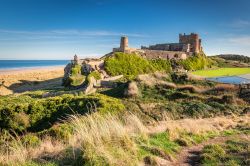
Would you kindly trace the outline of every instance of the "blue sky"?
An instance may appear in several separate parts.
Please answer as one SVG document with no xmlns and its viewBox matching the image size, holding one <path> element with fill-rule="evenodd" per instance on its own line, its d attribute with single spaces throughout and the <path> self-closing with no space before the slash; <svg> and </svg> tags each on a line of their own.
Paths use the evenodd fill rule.
<svg viewBox="0 0 250 166">
<path fill-rule="evenodd" d="M 113 47 L 118 47 L 121 34 L 129 36 L 129 43 L 131 47 L 139 47 L 142 45 L 171 42 L 178 42 L 178 34 L 194 32 L 199 33 L 203 41 L 204 51 L 209 55 L 224 53 L 231 53 L 242 54 L 250 56 L 250 0 L 0 0 L 0 59 L 71 59 L 75 53 L 82 57 L 97 57 L 102 55 L 111 51 Z"/>
</svg>

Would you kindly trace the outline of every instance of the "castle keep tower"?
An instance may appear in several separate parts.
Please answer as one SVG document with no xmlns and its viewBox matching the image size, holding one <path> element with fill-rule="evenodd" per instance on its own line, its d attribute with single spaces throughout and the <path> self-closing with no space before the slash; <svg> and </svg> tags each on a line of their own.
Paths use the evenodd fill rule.
<svg viewBox="0 0 250 166">
<path fill-rule="evenodd" d="M 201 43 L 201 39 L 200 39 L 198 34 L 192 33 L 190 35 L 186 35 L 185 33 L 183 34 L 179 34 L 179 43 L 186 44 L 190 44 L 190 51 L 196 53 L 200 53 L 202 50 Z"/>
<path fill-rule="evenodd" d="M 122 36 L 120 42 L 120 51 L 124 52 L 124 51 L 128 49 L 128 37 L 124 36 Z"/>
</svg>

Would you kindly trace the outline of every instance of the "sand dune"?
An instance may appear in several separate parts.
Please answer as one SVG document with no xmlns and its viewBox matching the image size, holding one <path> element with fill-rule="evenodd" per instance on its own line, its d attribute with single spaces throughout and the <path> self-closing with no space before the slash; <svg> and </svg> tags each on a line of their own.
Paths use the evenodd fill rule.
<svg viewBox="0 0 250 166">
<path fill-rule="evenodd" d="M 10 70 L 1 70 L 0 73 L 0 95 L 6 95 L 10 94 L 23 92 L 26 91 L 43 89 L 53 87 L 60 86 L 61 84 L 61 80 L 63 76 L 64 71 L 64 67 L 58 67 L 37 68 L 16 69 Z"/>
</svg>

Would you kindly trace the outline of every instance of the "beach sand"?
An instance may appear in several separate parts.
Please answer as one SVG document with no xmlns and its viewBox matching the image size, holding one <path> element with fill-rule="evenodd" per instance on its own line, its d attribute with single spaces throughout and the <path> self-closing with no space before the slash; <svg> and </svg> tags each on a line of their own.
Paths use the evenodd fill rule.
<svg viewBox="0 0 250 166">
<path fill-rule="evenodd" d="M 19 93 L 27 91 L 39 90 L 58 87 L 61 87 L 63 74 L 64 74 L 64 68 L 63 66 L 60 66 L 56 67 L 50 67 L 34 68 L 14 69 L 4 70 L 0 70 L 0 95 L 6 95 L 15 93 Z"/>
</svg>

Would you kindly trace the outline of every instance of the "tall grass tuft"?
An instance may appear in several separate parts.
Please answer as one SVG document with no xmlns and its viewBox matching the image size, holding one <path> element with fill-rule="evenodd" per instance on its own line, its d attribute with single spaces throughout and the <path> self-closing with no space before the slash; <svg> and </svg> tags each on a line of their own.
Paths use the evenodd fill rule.
<svg viewBox="0 0 250 166">
<path fill-rule="evenodd" d="M 84 159 L 91 165 L 134 165 L 138 162 L 137 153 L 137 147 L 133 136 L 138 135 L 146 135 L 147 130 L 141 122 L 136 116 L 130 115 L 125 118 L 121 119 L 112 115 L 102 116 L 98 114 L 91 114 L 93 115 L 81 116 L 72 116 L 71 120 L 75 130 L 75 134 L 73 136 L 70 141 L 72 147 L 80 147 L 84 153 Z"/>
</svg>

